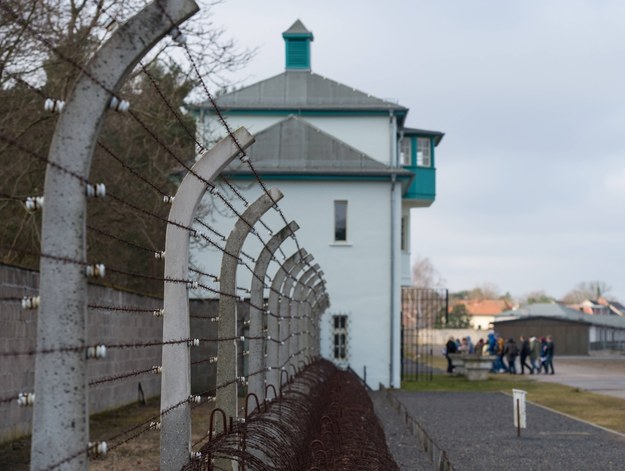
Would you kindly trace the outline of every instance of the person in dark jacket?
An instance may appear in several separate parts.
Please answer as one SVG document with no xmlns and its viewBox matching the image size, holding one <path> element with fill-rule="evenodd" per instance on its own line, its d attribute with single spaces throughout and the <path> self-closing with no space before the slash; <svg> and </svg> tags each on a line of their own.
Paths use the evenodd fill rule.
<svg viewBox="0 0 625 471">
<path fill-rule="evenodd" d="M 533 367 L 527 363 L 527 359 L 530 354 L 531 349 L 530 348 L 530 341 L 523 336 L 520 336 L 520 345 L 521 343 L 520 352 L 520 358 L 521 374 L 524 374 L 525 367 L 529 370 L 530 374 L 534 373 Z"/>
<path fill-rule="evenodd" d="M 508 370 L 509 374 L 516 374 L 516 367 L 515 365 L 517 356 L 519 355 L 519 350 L 513 338 L 509 338 L 508 342 L 507 342 L 504 350 L 504 354 L 508 363 Z"/>
<path fill-rule="evenodd" d="M 456 342 L 455 342 L 453 337 L 450 337 L 446 345 L 445 355 L 448 363 L 447 372 L 451 374 L 453 371 L 452 361 L 450 356 L 448 355 L 458 352 L 458 348 Z"/>
<path fill-rule="evenodd" d="M 546 342 L 545 349 L 545 358 L 544 363 L 545 373 L 550 374 L 554 374 L 553 360 L 555 348 L 555 343 L 554 345 L 553 336 L 549 335 Z M 548 370 L 551 369 L 551 372 Z"/>
</svg>

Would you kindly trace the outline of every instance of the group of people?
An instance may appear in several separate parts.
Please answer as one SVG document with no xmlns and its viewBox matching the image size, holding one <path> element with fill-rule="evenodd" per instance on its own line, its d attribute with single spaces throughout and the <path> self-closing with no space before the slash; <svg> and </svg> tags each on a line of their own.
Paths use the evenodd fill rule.
<svg viewBox="0 0 625 471">
<path fill-rule="evenodd" d="M 495 356 L 491 373 L 502 373 L 517 374 L 517 357 L 520 368 L 520 374 L 525 374 L 525 368 L 531 374 L 538 374 L 544 371 L 544 374 L 555 374 L 553 363 L 555 344 L 551 335 L 538 338 L 534 336 L 528 338 L 520 336 L 518 344 L 513 337 L 505 340 L 497 333 L 489 333 L 486 340 L 481 339 L 474 345 L 468 336 L 461 340 L 450 337 L 445 347 L 445 353 L 448 363 L 447 373 L 451 373 L 453 369 L 450 353 L 465 353 Z"/>
</svg>

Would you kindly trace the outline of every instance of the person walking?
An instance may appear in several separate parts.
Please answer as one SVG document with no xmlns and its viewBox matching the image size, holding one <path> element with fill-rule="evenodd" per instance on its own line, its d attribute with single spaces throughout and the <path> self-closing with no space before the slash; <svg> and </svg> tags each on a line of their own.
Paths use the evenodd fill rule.
<svg viewBox="0 0 625 471">
<path fill-rule="evenodd" d="M 497 336 L 497 348 L 496 353 L 498 360 L 499 372 L 501 373 L 508 372 L 508 369 L 504 362 L 505 350 L 505 341 L 501 336 Z"/>
<path fill-rule="evenodd" d="M 530 363 L 533 369 L 536 373 L 540 373 L 540 364 L 539 366 L 538 361 L 540 354 L 540 343 L 536 337 L 532 336 L 530 339 Z"/>
<path fill-rule="evenodd" d="M 530 354 L 530 341 L 523 336 L 520 336 L 520 358 L 521 374 L 523 374 L 526 367 L 532 375 L 534 372 L 534 368 L 527 363 L 527 359 Z"/>
<path fill-rule="evenodd" d="M 508 374 L 516 374 L 516 359 L 519 354 L 519 350 L 513 338 L 509 338 L 508 342 L 507 342 L 504 350 L 504 354 L 508 363 Z"/>
<path fill-rule="evenodd" d="M 545 373 L 547 373 L 545 363 L 546 357 L 547 341 L 545 337 L 541 337 L 540 340 L 540 358 L 539 373 L 544 367 L 545 369 Z"/>
<path fill-rule="evenodd" d="M 447 373 L 451 374 L 453 371 L 452 358 L 451 360 L 450 354 L 457 353 L 458 351 L 458 347 L 453 337 L 454 336 L 450 337 L 446 344 L 445 349 L 445 355 L 447 359 L 448 365 L 447 369 Z"/>
<path fill-rule="evenodd" d="M 545 372 L 546 374 L 555 374 L 554 370 L 553 361 L 555 346 L 552 335 L 549 335 L 546 340 L 545 355 L 545 362 L 544 360 Z M 552 371 L 549 373 L 549 367 Z"/>
</svg>

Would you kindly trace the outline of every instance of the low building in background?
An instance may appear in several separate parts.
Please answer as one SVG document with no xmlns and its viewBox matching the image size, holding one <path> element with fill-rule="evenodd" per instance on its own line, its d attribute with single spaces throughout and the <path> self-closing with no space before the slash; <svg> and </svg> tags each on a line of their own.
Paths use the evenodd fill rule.
<svg viewBox="0 0 625 471">
<path fill-rule="evenodd" d="M 619 316 L 599 315 L 590 315 L 558 303 L 537 303 L 501 313 L 494 321 L 494 330 L 504 338 L 512 337 L 517 339 L 522 335 L 529 337 L 533 336 L 540 337 L 553 336 L 556 346 L 556 355 L 588 355 L 591 351 L 604 350 L 614 350 L 625 351 L 625 318 Z"/>
</svg>

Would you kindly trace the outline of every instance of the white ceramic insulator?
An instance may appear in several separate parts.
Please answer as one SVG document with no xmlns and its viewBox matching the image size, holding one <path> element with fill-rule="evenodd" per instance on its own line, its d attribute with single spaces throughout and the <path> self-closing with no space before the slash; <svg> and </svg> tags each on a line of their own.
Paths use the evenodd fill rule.
<svg viewBox="0 0 625 471">
<path fill-rule="evenodd" d="M 173 203 L 175 198 L 174 196 L 164 195 L 163 198 L 163 202 L 168 204 L 172 204 Z"/>
<path fill-rule="evenodd" d="M 33 406 L 35 401 L 35 394 L 30 392 L 26 393 L 19 393 L 17 403 L 18 401 L 18 405 L 22 407 L 26 407 Z"/>
<path fill-rule="evenodd" d="M 187 36 L 182 33 L 178 27 L 174 27 L 168 34 L 172 39 L 175 42 L 180 45 L 184 45 L 187 41 Z"/>
<path fill-rule="evenodd" d="M 61 113 L 64 107 L 65 103 L 63 100 L 60 100 L 48 98 L 44 101 L 44 107 L 45 111 L 60 113 Z"/>
<path fill-rule="evenodd" d="M 158 251 L 153 255 L 155 255 L 155 259 L 164 259 L 165 257 L 165 251 Z"/>
<path fill-rule="evenodd" d="M 109 108 L 116 111 L 121 112 L 126 112 L 129 108 L 129 102 L 126 100 L 121 100 L 114 96 L 112 96 L 110 101 L 109 104 Z"/>
<path fill-rule="evenodd" d="M 153 366 L 152 368 L 152 372 L 155 374 L 161 374 L 162 372 L 162 366 Z"/>
<path fill-rule="evenodd" d="M 97 359 L 101 359 L 106 357 L 107 349 L 105 345 L 97 345 L 96 348 L 95 354 Z"/>
<path fill-rule="evenodd" d="M 24 297 L 21 302 L 22 308 L 25 309 L 36 309 L 39 307 L 40 303 L 40 296 L 34 296 L 32 297 Z"/>
<path fill-rule="evenodd" d="M 153 316 L 156 317 L 163 317 L 164 313 L 164 309 L 162 308 L 153 311 Z"/>
<path fill-rule="evenodd" d="M 37 211 L 42 209 L 44 204 L 44 197 L 42 196 L 30 196 L 32 197 L 27 197 L 24 202 L 25 207 L 28 212 L 32 212 Z"/>
</svg>

